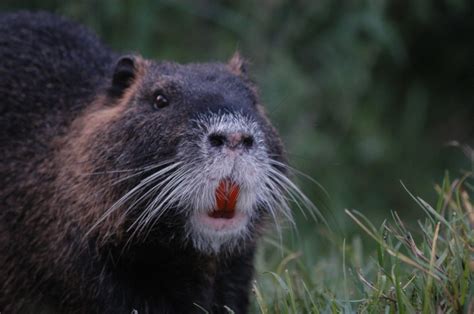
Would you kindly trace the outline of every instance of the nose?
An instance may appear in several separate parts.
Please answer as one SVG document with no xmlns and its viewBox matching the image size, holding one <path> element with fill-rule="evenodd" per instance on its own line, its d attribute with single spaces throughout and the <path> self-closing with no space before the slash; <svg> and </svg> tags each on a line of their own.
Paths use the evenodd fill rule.
<svg viewBox="0 0 474 314">
<path fill-rule="evenodd" d="M 251 149 L 254 145 L 254 137 L 251 135 L 239 132 L 232 132 L 230 133 L 213 133 L 208 136 L 208 141 L 212 147 L 222 147 L 224 146 L 232 150 L 245 148 L 246 149 Z"/>
</svg>

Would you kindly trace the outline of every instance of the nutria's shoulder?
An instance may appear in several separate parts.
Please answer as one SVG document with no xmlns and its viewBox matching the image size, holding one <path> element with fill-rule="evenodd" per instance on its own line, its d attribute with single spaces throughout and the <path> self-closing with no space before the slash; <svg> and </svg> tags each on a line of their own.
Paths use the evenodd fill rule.
<svg viewBox="0 0 474 314">
<path fill-rule="evenodd" d="M 50 110 L 60 109 L 81 103 L 83 98 L 87 98 L 96 91 L 101 81 L 110 71 L 114 61 L 114 55 L 98 38 L 95 34 L 85 27 L 73 21 L 45 12 L 31 12 L 24 11 L 16 13 L 8 13 L 0 14 L 0 76 L 0 85 L 2 96 L 8 98 L 1 102 L 1 112 L 41 113 Z"/>
<path fill-rule="evenodd" d="M 111 61 L 110 57 L 112 52 L 106 48 L 96 34 L 86 27 L 74 21 L 48 12 L 40 11 L 36 12 L 24 11 L 9 13 L 0 13 L 0 39 L 4 45 L 2 50 L 11 52 L 15 49 L 20 47 L 28 51 L 22 51 L 22 57 L 26 62 L 31 56 L 27 53 L 36 49 L 36 58 L 44 58 L 52 61 L 51 57 L 56 57 L 55 62 L 69 59 L 70 62 L 75 62 L 79 60 L 88 68 L 97 67 L 102 70 L 104 66 L 103 61 Z M 87 57 L 92 57 L 89 62 L 85 62 Z M 63 51 L 63 55 L 56 51 Z M 13 54 L 9 57 L 16 57 Z"/>
</svg>

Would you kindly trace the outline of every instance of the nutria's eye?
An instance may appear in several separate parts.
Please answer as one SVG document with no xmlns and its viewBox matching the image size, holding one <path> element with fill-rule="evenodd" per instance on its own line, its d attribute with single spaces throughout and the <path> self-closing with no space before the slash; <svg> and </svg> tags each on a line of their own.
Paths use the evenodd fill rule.
<svg viewBox="0 0 474 314">
<path fill-rule="evenodd" d="M 158 109 L 166 107 L 169 103 L 168 99 L 164 96 L 161 94 L 157 94 L 154 99 L 153 104 L 154 109 Z"/>
</svg>

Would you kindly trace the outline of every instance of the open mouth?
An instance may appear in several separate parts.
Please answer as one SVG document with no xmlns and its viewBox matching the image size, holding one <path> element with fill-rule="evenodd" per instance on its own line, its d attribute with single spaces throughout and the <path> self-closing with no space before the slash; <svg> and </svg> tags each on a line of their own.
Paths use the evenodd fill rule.
<svg viewBox="0 0 474 314">
<path fill-rule="evenodd" d="M 239 185 L 229 179 L 222 179 L 215 191 L 215 208 L 211 211 L 198 216 L 201 225 L 206 227 L 206 229 L 219 232 L 233 232 L 242 228 L 247 223 L 249 218 L 247 214 L 242 211 L 237 209 L 236 206 L 238 199 L 240 190 Z"/>
<path fill-rule="evenodd" d="M 236 205 L 240 190 L 238 185 L 232 181 L 228 179 L 222 179 L 219 183 L 215 193 L 216 203 L 216 209 L 209 213 L 208 214 L 209 217 L 217 219 L 231 219 L 235 217 L 236 211 Z"/>
</svg>

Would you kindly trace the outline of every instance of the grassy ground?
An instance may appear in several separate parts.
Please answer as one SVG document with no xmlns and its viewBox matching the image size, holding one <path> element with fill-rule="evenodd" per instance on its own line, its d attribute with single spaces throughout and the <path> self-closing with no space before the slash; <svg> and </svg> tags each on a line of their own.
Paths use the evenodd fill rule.
<svg viewBox="0 0 474 314">
<path fill-rule="evenodd" d="M 447 174 L 442 184 L 434 186 L 440 197 L 436 204 L 429 204 L 419 197 L 407 192 L 425 214 L 425 220 L 419 221 L 416 228 L 410 227 L 394 211 L 381 226 L 375 226 L 359 212 L 346 210 L 353 222 L 360 227 L 360 234 L 344 240 L 333 231 L 323 231 L 320 238 L 297 245 L 298 249 L 281 247 L 279 241 L 268 238 L 257 260 L 257 275 L 253 287 L 253 303 L 251 311 L 255 313 L 415 313 L 474 313 L 474 177 L 472 172 L 468 172 L 461 178 L 452 180 Z M 331 241 L 330 250 L 319 250 L 321 243 Z"/>
</svg>

